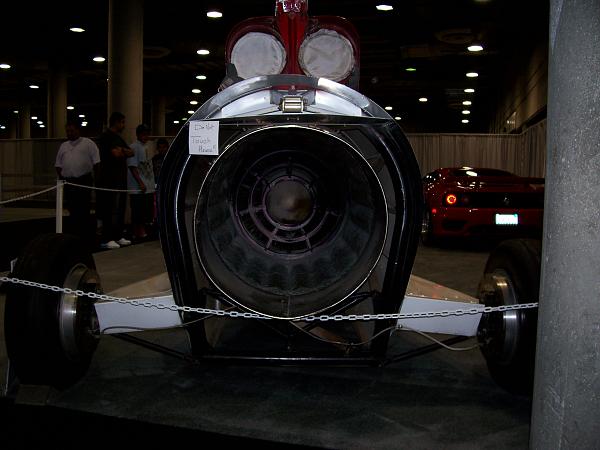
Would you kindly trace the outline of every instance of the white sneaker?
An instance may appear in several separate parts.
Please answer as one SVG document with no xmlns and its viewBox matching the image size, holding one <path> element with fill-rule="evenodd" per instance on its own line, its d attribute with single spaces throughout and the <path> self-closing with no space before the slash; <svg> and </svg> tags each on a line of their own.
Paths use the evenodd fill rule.
<svg viewBox="0 0 600 450">
<path fill-rule="evenodd" d="M 124 237 L 120 239 L 116 242 L 116 243 L 121 246 L 126 246 L 131 245 L 132 242 L 129 240 L 124 238 Z"/>
<path fill-rule="evenodd" d="M 110 241 L 106 243 L 101 243 L 100 246 L 103 249 L 115 249 L 120 248 L 120 245 L 116 242 L 113 240 Z"/>
</svg>

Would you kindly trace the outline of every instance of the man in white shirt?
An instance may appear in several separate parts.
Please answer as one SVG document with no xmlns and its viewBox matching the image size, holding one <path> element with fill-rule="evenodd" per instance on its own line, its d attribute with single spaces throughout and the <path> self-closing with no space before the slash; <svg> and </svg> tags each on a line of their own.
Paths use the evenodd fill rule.
<svg viewBox="0 0 600 450">
<path fill-rule="evenodd" d="M 56 159 L 55 167 L 59 178 L 71 183 L 88 186 L 93 186 L 93 173 L 100 161 L 99 149 L 93 141 L 88 138 L 80 136 L 79 123 L 70 121 L 66 125 L 67 141 L 61 144 Z M 65 202 L 70 214 L 68 230 L 73 234 L 81 236 L 91 246 L 95 230 L 90 219 L 90 207 L 91 189 L 68 185 L 65 185 Z"/>
</svg>

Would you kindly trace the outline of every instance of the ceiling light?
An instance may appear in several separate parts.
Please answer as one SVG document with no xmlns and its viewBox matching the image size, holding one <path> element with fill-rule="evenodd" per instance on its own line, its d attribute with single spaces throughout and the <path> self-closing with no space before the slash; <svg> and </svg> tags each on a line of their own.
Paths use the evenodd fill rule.
<svg viewBox="0 0 600 450">
<path fill-rule="evenodd" d="M 40 125 L 44 124 L 42 123 L 44 122 L 40 120 L 39 119 L 36 123 Z"/>
<path fill-rule="evenodd" d="M 187 117 L 185 117 L 180 120 L 185 121 L 187 120 Z"/>
<path fill-rule="evenodd" d="M 191 105 L 197 105 L 198 103 L 198 101 L 193 100 L 189 102 Z"/>
<path fill-rule="evenodd" d="M 45 128 L 45 125 L 42 124 L 38 127 L 41 128 Z"/>
<path fill-rule="evenodd" d="M 462 119 L 461 122 L 465 124 L 470 122 L 469 121 L 468 119 L 467 119 Z"/>
<path fill-rule="evenodd" d="M 68 107 L 67 105 L 67 110 L 74 110 L 74 106 L 69 105 Z"/>
<path fill-rule="evenodd" d="M 201 93 L 201 90 L 199 89 L 192 89 L 192 93 L 197 94 Z"/>
<path fill-rule="evenodd" d="M 470 78 L 473 78 L 478 77 L 478 73 L 476 72 L 468 72 L 470 73 L 466 73 L 466 76 Z"/>
<path fill-rule="evenodd" d="M 426 97 L 422 97 L 418 99 L 420 103 L 421 102 L 427 102 L 428 100 Z"/>
<path fill-rule="evenodd" d="M 79 118 L 83 118 L 86 116 L 83 114 L 78 115 Z"/>
<path fill-rule="evenodd" d="M 391 106 L 386 106 L 384 109 L 388 111 L 392 110 L 394 108 Z"/>
<path fill-rule="evenodd" d="M 186 112 L 189 114 L 193 114 L 196 112 L 192 110 L 190 110 Z"/>
<path fill-rule="evenodd" d="M 472 45 L 468 47 L 467 46 L 468 51 L 473 52 L 478 52 L 483 50 L 483 47 L 480 45 Z"/>
<path fill-rule="evenodd" d="M 463 101 L 462 103 L 463 105 L 468 106 L 472 104 L 472 102 L 467 100 L 468 101 Z"/>
<path fill-rule="evenodd" d="M 104 57 L 100 56 L 97 56 L 93 58 L 93 61 L 96 62 L 104 62 L 106 59 Z"/>
<path fill-rule="evenodd" d="M 415 72 L 417 69 L 413 67 L 409 67 L 404 70 L 410 72 Z"/>
<path fill-rule="evenodd" d="M 11 66 L 10 65 L 5 63 L 1 63 L 0 65 L 0 69 L 4 69 L 6 70 L 11 68 Z"/>
<path fill-rule="evenodd" d="M 206 13 L 207 17 L 212 18 L 220 18 L 224 15 L 221 12 L 217 11 L 209 11 Z"/>
<path fill-rule="evenodd" d="M 195 78 L 199 80 L 206 80 L 207 77 L 204 75 L 197 75 Z"/>
<path fill-rule="evenodd" d="M 80 27 L 72 27 L 68 29 L 73 32 L 80 33 L 85 31 L 86 30 Z"/>
<path fill-rule="evenodd" d="M 81 126 L 86 127 L 88 123 L 89 122 L 84 121 L 82 123 L 81 121 Z"/>
<path fill-rule="evenodd" d="M 179 120 L 174 120 L 173 123 L 175 124 L 179 124 L 180 123 Z"/>
<path fill-rule="evenodd" d="M 472 88 L 467 88 L 463 90 L 465 91 L 463 92 L 468 93 L 473 93 L 476 91 Z"/>
<path fill-rule="evenodd" d="M 2 125 L 1 124 L 0 129 L 6 129 L 6 126 Z"/>
<path fill-rule="evenodd" d="M 381 4 L 376 6 L 376 9 L 380 11 L 389 11 L 393 10 L 393 5 Z"/>
<path fill-rule="evenodd" d="M 470 114 L 470 111 L 468 110 L 464 110 L 463 109 L 462 114 L 466 115 Z"/>
<path fill-rule="evenodd" d="M 19 111 L 18 110 L 14 110 L 13 113 L 18 114 L 19 114 Z"/>
<path fill-rule="evenodd" d="M 399 121 L 401 120 L 401 117 L 399 116 L 397 116 L 393 118 L 396 120 Z"/>
<path fill-rule="evenodd" d="M 199 49 L 198 51 L 197 49 L 197 54 L 202 55 L 206 55 L 210 54 L 210 51 L 206 49 Z"/>
<path fill-rule="evenodd" d="M 31 89 L 39 89 L 39 87 L 40 86 L 36 85 L 33 84 L 29 86 Z"/>
<path fill-rule="evenodd" d="M 31 120 L 36 120 L 39 118 L 36 116 L 31 116 Z"/>
</svg>

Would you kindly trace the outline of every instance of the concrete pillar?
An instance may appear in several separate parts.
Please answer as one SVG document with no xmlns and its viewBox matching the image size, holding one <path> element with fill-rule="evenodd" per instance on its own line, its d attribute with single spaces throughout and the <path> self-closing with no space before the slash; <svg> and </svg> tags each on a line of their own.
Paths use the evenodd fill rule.
<svg viewBox="0 0 600 450">
<path fill-rule="evenodd" d="M 29 104 L 23 104 L 19 109 L 19 133 L 18 137 L 21 139 L 31 139 L 31 110 Z"/>
<path fill-rule="evenodd" d="M 600 274 L 600 77 L 600 0 L 551 0 L 549 61 L 548 146 L 542 276 L 539 313 L 536 365 L 530 444 L 532 449 L 585 449 L 598 448 L 600 436 Z"/>
<path fill-rule="evenodd" d="M 65 137 L 65 126 L 67 119 L 67 75 L 65 69 L 51 69 L 49 73 L 48 85 L 47 108 L 47 127 L 48 137 Z"/>
<path fill-rule="evenodd" d="M 115 111 L 122 112 L 126 118 L 126 127 L 122 134 L 127 143 L 135 141 L 135 128 L 142 122 L 143 100 L 143 0 L 109 0 L 108 61 L 108 116 Z"/>
<path fill-rule="evenodd" d="M 155 96 L 152 100 L 152 119 L 151 126 L 152 134 L 156 136 L 165 136 L 165 116 L 166 100 L 165 96 Z"/>
</svg>

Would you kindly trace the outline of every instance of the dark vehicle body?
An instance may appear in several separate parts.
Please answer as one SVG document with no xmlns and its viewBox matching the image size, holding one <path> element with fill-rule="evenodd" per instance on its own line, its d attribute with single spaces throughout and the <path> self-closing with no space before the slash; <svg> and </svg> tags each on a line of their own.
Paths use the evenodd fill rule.
<svg viewBox="0 0 600 450">
<path fill-rule="evenodd" d="M 503 170 L 483 168 L 460 167 L 462 168 L 440 168 L 429 173 L 423 179 L 425 208 L 422 234 L 424 241 L 441 238 L 487 236 L 500 237 L 537 236 L 541 235 L 543 220 L 544 194 L 544 178 L 521 177 Z"/>
</svg>

